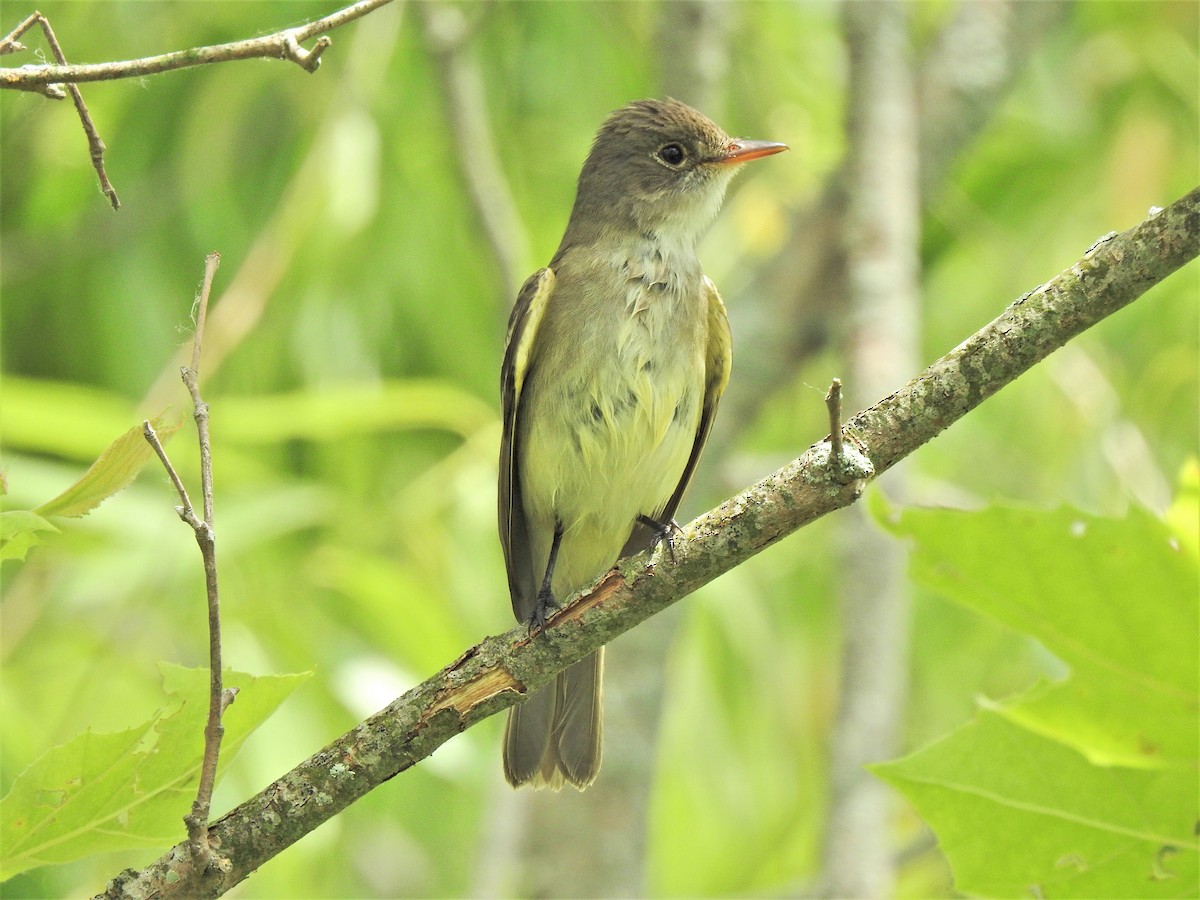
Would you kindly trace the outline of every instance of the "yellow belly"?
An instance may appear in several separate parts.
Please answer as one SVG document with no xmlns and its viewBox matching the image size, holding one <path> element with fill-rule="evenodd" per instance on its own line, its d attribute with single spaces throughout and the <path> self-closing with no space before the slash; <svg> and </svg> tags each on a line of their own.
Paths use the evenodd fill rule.
<svg viewBox="0 0 1200 900">
<path fill-rule="evenodd" d="M 620 349 L 599 358 L 584 380 L 564 379 L 562 385 L 541 384 L 536 405 L 558 414 L 533 414 L 528 419 L 521 470 L 521 482 L 536 577 L 539 581 L 547 559 L 556 519 L 564 527 L 552 587 L 559 600 L 590 582 L 615 562 L 639 515 L 658 517 L 680 481 L 697 433 L 703 395 L 703 352 L 696 339 L 662 340 L 632 318 L 618 326 L 613 346 Z"/>
</svg>

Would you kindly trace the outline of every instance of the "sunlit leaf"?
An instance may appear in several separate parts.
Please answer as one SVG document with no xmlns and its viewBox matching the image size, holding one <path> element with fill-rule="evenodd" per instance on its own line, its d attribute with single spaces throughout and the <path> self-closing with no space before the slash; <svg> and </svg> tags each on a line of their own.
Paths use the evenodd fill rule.
<svg viewBox="0 0 1200 900">
<path fill-rule="evenodd" d="M 203 730 L 208 708 L 208 671 L 161 664 L 167 703 L 147 721 L 122 732 L 99 734 L 88 731 L 43 754 L 20 775 L 0 805 L 0 880 L 38 866 L 65 862 L 96 853 L 121 849 L 166 847 L 184 837 L 182 821 L 194 798 L 203 751 Z M 220 771 L 225 769 L 249 734 L 271 715 L 286 697 L 308 678 L 308 673 L 256 677 L 227 671 L 224 686 L 240 689 L 235 702 L 225 711 Z"/>
<path fill-rule="evenodd" d="M 1188 897 L 1197 893 L 1197 843 L 1193 831 L 1198 782 L 1195 771 L 1095 766 L 1071 748 L 1020 727 L 988 710 L 973 722 L 939 742 L 897 762 L 872 767 L 876 773 L 903 792 L 934 831 L 954 870 L 956 887 L 960 892 L 991 897 Z"/>
<path fill-rule="evenodd" d="M 1134 508 L 1124 520 L 1104 519 L 1064 508 L 1050 512 L 994 508 L 978 513 L 931 510 L 906 510 L 892 530 L 917 539 L 912 559 L 912 577 L 933 590 L 1039 640 L 1072 668 L 1072 680 L 1063 686 L 1036 692 L 1018 714 L 1023 723 L 1072 744 L 1096 761 L 1153 766 L 1196 756 L 1200 629 L 1196 562 L 1178 549 L 1169 526 L 1150 514 Z"/>
<path fill-rule="evenodd" d="M 56 497 L 34 510 L 42 516 L 79 517 L 85 515 L 104 501 L 130 484 L 147 462 L 155 456 L 154 451 L 145 438 L 142 425 L 138 425 L 123 434 L 109 445 L 78 481 Z M 182 426 L 182 420 L 165 424 L 163 415 L 149 421 L 163 444 Z"/>
<path fill-rule="evenodd" d="M 921 752 L 873 769 L 905 794 L 935 831 L 953 869 L 959 891 L 995 896 L 1191 896 L 1197 890 L 1197 840 L 1193 830 L 1200 782 L 1198 762 L 1200 620 L 1195 559 L 1180 549 L 1168 524 L 1138 509 L 1122 520 L 1104 519 L 1065 509 L 1047 512 L 994 508 L 975 513 L 909 509 L 888 524 L 897 533 L 915 538 L 913 578 L 962 604 L 1036 638 L 1071 667 L 1069 678 L 1037 687 L 1013 701 L 987 705 L 974 722 Z"/>
</svg>

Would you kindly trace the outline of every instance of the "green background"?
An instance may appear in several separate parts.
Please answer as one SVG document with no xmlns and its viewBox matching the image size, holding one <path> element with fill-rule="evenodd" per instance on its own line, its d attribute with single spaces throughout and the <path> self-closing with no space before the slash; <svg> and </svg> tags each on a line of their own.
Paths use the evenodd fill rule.
<svg viewBox="0 0 1200 900">
<path fill-rule="evenodd" d="M 504 284 L 463 184 L 439 75 L 414 6 L 393 5 L 337 32 L 317 74 L 262 59 L 83 87 L 123 208 L 114 214 L 100 194 L 73 108 L 29 93 L 0 93 L 1 435 L 9 508 L 32 508 L 67 487 L 110 441 L 146 416 L 189 409 L 175 374 L 206 252 L 222 254 L 202 371 L 212 422 L 227 665 L 249 673 L 316 672 L 243 748 L 218 790 L 214 811 L 227 809 L 489 633 L 509 627 L 510 610 L 494 523 L 499 361 L 514 284 Z M 1080 2 L 1042 35 L 1008 96 L 929 198 L 923 214 L 921 359 L 932 360 L 1076 259 L 1102 234 L 1127 228 L 1194 187 L 1197 171 L 1197 5 L 1190 2 Z M 835 516 L 785 541 L 686 601 L 648 653 L 665 705 L 659 738 L 608 731 L 625 765 L 651 785 L 644 889 L 670 895 L 790 891 L 815 877 L 826 790 L 824 757 L 837 683 Z M 1197 268 L 1193 265 L 1047 361 L 913 457 L 910 494 L 917 503 L 975 506 L 1001 500 L 1120 516 L 1133 504 L 1161 513 L 1197 440 Z M 162 472 L 156 470 L 3 573 L 2 790 L 42 752 L 88 728 L 114 732 L 147 719 L 161 703 L 159 660 L 199 667 L 206 659 L 200 559 Z M 752 419 L 716 424 L 719 451 L 683 505 L 687 518 L 790 459 L 825 433 L 824 388 L 843 366 L 833 346 L 806 356 L 765 384 L 738 387 L 738 362 L 757 355 L 737 334 L 739 313 L 765 301 L 743 292 L 752 271 L 784 246 L 790 211 L 815 201 L 843 152 L 845 54 L 835 4 L 750 2 L 729 6 L 729 66 L 710 114 L 732 133 L 789 142 L 793 152 L 755 165 L 741 177 L 700 254 L 735 320 L 734 390 L 756 390 Z M 653 3 L 464 3 L 497 152 L 528 242 L 521 275 L 549 260 L 565 223 L 579 166 L 602 116 L 631 99 L 662 92 L 661 6 Z M 522 892 L 521 860 L 494 858 L 497 840 L 518 815 L 499 774 L 499 720 L 470 731 L 268 864 L 240 889 L 243 896 L 449 895 Z M 918 748 L 969 720 L 980 696 L 1002 698 L 1065 670 L 1041 645 L 919 589 L 916 594 L 906 747 Z M 330 12 L 332 3 L 51 3 L 43 5 L 71 62 L 117 60 L 254 36 Z M 136 850 L 30 872 L 4 888 L 11 896 L 85 894 L 158 853 Z M 905 866 L 899 890 L 910 896 L 950 893 L 949 870 L 932 849 Z M 914 53 L 923 54 L 956 5 L 934 2 L 912 6 Z M 198 475 L 188 426 L 168 446 L 189 485 Z M 919 833 L 912 812 L 896 819 L 898 849 Z M 614 661 L 610 705 L 644 687 L 624 684 Z M 6 2 L 0 27 L 11 28 L 30 10 Z"/>
</svg>

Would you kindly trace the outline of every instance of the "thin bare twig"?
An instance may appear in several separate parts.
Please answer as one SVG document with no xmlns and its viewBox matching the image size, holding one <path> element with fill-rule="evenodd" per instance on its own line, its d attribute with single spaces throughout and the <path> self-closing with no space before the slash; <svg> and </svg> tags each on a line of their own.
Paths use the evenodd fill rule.
<svg viewBox="0 0 1200 900">
<path fill-rule="evenodd" d="M 184 817 L 191 856 L 202 869 L 211 866 L 227 872 L 230 863 L 214 854 L 208 839 L 208 822 L 221 742 L 223 735 L 222 714 L 236 696 L 236 691 L 223 689 L 220 614 L 213 520 L 213 503 L 211 449 L 208 424 L 208 407 L 199 394 L 198 375 L 205 324 L 212 283 L 220 261 L 219 253 L 211 253 L 206 257 L 204 278 L 197 304 L 191 368 L 181 368 L 181 376 L 192 398 L 200 450 L 203 505 L 203 519 L 197 517 L 185 488 L 149 422 L 143 422 L 144 434 L 160 459 L 180 497 L 182 505 L 176 509 L 182 520 L 192 527 L 202 555 L 205 574 L 209 632 L 210 679 L 209 711 L 205 729 L 205 742 L 199 787 L 190 813 Z"/>
<path fill-rule="evenodd" d="M 204 331 L 213 278 L 220 263 L 220 255 L 214 251 L 206 257 L 204 279 L 196 310 L 196 323 L 193 342 L 191 366 L 180 370 L 182 379 L 193 401 L 195 418 L 200 442 L 202 487 L 205 522 L 211 530 L 213 524 L 213 508 L 211 458 L 211 448 L 208 429 L 208 406 L 201 398 L 198 385 L 199 369 Z"/>
<path fill-rule="evenodd" d="M 27 51 L 28 47 L 16 39 L 36 25 L 41 26 L 57 60 L 66 62 L 48 21 L 40 12 L 34 11 L 6 36 L 0 40 L 0 55 Z M 15 88 L 43 94 L 52 99 L 65 99 L 66 95 L 59 84 L 31 84 L 27 85 L 16 85 Z"/>
<path fill-rule="evenodd" d="M 80 90 L 74 82 L 67 82 L 65 86 L 75 106 L 88 142 L 90 157 L 99 180 L 102 192 L 107 196 L 114 210 L 121 208 L 119 198 L 106 173 L 103 157 L 106 148 L 91 117 Z M 36 24 L 40 26 L 56 62 L 61 66 L 66 67 L 66 59 L 48 19 L 36 10 L 0 42 L 0 55 L 26 48 L 15 40 Z M 30 88 L 52 99 L 62 99 L 64 95 L 57 84 L 47 83 Z"/>
<path fill-rule="evenodd" d="M 38 13 L 34 13 L 29 16 L 6 36 L 0 40 L 0 56 L 25 51 L 29 48 L 16 39 L 37 22 Z M 66 94 L 58 84 L 40 84 L 22 88 L 31 92 L 38 93 L 51 99 L 60 100 L 66 98 Z"/>
<path fill-rule="evenodd" d="M 31 15 L 6 36 L 0 40 L 0 55 L 5 55 L 16 52 L 23 52 L 28 48 L 16 39 L 31 27 L 34 17 Z"/>
<path fill-rule="evenodd" d="M 213 519 L 212 466 L 208 407 L 200 395 L 198 381 L 203 332 L 213 280 L 221 258 L 215 251 L 206 257 L 204 278 L 198 303 L 191 367 L 181 370 L 182 379 L 192 397 L 199 444 L 204 515 L 204 528 L 196 531 L 204 562 L 208 611 L 210 662 L 210 700 L 205 732 L 205 746 L 199 787 L 191 813 L 185 817 L 193 857 L 208 864 L 216 861 L 208 840 L 208 821 L 221 741 L 223 737 L 222 713 L 230 700 L 223 688 L 220 613 Z"/>
<path fill-rule="evenodd" d="M 834 378 L 825 397 L 830 421 L 831 461 L 834 465 L 840 464 L 843 450 L 842 417 L 842 384 L 840 379 Z"/>
<path fill-rule="evenodd" d="M 205 274 L 200 293 L 197 298 L 194 312 L 195 326 L 190 370 L 198 374 L 208 306 L 211 294 L 211 286 L 216 270 L 220 263 L 220 257 L 219 253 L 214 252 L 207 255 L 205 261 Z"/>
<path fill-rule="evenodd" d="M 181 519 L 195 530 L 203 528 L 204 524 L 195 514 L 190 498 L 180 477 L 170 461 L 163 446 L 154 429 L 148 420 L 143 420 L 143 432 L 146 440 L 152 447 L 159 458 L 171 481 L 180 497 L 181 503 L 176 509 Z"/>
<path fill-rule="evenodd" d="M 309 52 L 300 46 L 302 42 L 353 21 L 393 1 L 389 0 L 360 0 L 327 16 L 304 25 L 260 37 L 216 45 L 195 48 L 132 60 L 84 65 L 44 65 L 13 68 L 0 68 L 0 89 L 28 89 L 33 85 L 114 80 L 151 75 L 187 67 L 254 58 L 283 59 L 293 62 L 310 73 L 318 69 L 322 53 L 332 44 L 325 36 Z"/>
</svg>

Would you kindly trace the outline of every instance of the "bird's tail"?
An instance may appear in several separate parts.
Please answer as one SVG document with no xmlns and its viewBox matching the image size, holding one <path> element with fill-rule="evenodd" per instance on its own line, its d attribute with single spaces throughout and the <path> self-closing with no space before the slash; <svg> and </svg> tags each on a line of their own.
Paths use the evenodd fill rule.
<svg viewBox="0 0 1200 900">
<path fill-rule="evenodd" d="M 510 710 L 505 732 L 503 758 L 505 777 L 513 787 L 529 784 L 536 788 L 549 787 L 557 791 L 566 782 L 581 790 L 591 784 L 599 772 L 602 755 L 602 691 L 603 647 L 594 654 L 574 664 L 556 677 L 554 684 L 538 690 L 521 705 Z"/>
</svg>

